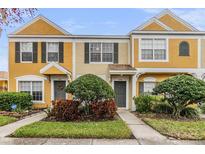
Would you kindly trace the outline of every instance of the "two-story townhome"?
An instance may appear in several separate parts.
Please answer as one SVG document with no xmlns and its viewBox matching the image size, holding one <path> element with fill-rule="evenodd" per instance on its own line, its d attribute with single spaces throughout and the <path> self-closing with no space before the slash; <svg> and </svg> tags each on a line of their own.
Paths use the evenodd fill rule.
<svg viewBox="0 0 205 154">
<path fill-rule="evenodd" d="M 45 108 L 50 106 L 52 100 L 59 99 L 72 99 L 72 97 L 65 93 L 64 89 L 67 84 L 71 81 L 82 75 L 90 73 L 97 75 L 106 81 L 112 86 L 116 93 L 116 100 L 118 107 L 135 110 L 135 106 L 132 98 L 146 92 L 151 92 L 157 83 L 177 74 L 189 74 L 202 79 L 205 72 L 205 33 L 201 32 L 174 14 L 169 10 L 165 10 L 158 15 L 152 18 L 145 23 L 133 30 L 127 35 L 120 36 L 118 35 L 73 35 L 63 29 L 43 16 L 38 16 L 22 27 L 9 35 L 9 91 L 29 92 L 33 97 L 34 107 L 39 108 Z"/>
</svg>

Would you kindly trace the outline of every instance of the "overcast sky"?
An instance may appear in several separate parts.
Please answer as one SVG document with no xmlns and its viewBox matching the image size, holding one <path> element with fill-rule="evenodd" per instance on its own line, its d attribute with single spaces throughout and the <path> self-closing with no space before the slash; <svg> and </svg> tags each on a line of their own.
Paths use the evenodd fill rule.
<svg viewBox="0 0 205 154">
<path fill-rule="evenodd" d="M 69 32 L 73 34 L 115 34 L 124 35 L 141 24 L 145 22 L 150 18 L 154 16 L 164 9 L 38 9 L 37 15 L 41 14 L 57 24 Z M 174 13 L 191 24 L 192 25 L 200 30 L 205 30 L 205 24 L 204 20 L 205 14 L 205 9 L 171 9 Z M 0 71 L 8 69 L 7 64 L 8 66 L 8 46 L 7 35 L 11 32 L 15 30 L 19 27 L 23 25 L 23 23 L 20 25 L 15 25 L 11 27 L 4 29 L 2 34 L 0 38 Z M 29 21 L 30 19 L 25 19 L 25 23 Z"/>
</svg>

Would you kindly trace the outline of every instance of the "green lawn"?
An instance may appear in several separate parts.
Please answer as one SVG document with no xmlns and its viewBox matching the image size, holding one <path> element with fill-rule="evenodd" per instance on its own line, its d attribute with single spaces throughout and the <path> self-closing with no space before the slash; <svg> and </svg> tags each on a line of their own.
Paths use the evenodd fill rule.
<svg viewBox="0 0 205 154">
<path fill-rule="evenodd" d="M 196 121 L 180 121 L 164 119 L 160 119 L 144 118 L 143 120 L 152 127 L 158 131 L 162 134 L 176 138 L 184 139 L 199 140 L 205 139 L 205 121 L 200 121 L 202 120 Z"/>
<path fill-rule="evenodd" d="M 5 116 L 0 115 L 0 126 L 2 126 L 16 121 L 17 119 L 13 117 Z"/>
<path fill-rule="evenodd" d="M 45 137 L 64 138 L 113 138 L 118 139 L 127 138 L 131 138 L 132 134 L 130 130 L 125 123 L 121 120 L 114 120 L 112 121 L 92 122 L 50 122 L 42 121 L 38 122 L 22 127 L 14 132 L 11 136 L 18 137 Z"/>
</svg>

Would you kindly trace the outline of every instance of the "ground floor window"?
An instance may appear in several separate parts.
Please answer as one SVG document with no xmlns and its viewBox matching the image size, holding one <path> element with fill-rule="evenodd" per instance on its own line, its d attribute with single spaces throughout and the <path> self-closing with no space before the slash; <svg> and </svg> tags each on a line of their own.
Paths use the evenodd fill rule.
<svg viewBox="0 0 205 154">
<path fill-rule="evenodd" d="M 150 94 L 154 91 L 153 90 L 157 84 L 157 82 L 140 82 L 139 84 L 140 88 L 139 92 L 140 90 L 140 94 Z"/>
<path fill-rule="evenodd" d="M 43 85 L 42 81 L 19 81 L 18 86 L 19 84 L 19 92 L 24 92 L 30 94 L 32 96 L 32 100 L 35 101 L 42 101 L 43 99 L 43 90 L 42 86 L 43 88 L 42 84 Z"/>
</svg>

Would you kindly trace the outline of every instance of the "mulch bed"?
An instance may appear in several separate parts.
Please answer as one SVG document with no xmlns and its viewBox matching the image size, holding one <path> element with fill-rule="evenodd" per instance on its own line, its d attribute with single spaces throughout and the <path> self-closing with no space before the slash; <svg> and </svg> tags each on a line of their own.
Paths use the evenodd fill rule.
<svg viewBox="0 0 205 154">
<path fill-rule="evenodd" d="M 43 110 L 28 110 L 30 111 L 20 112 L 22 113 L 16 112 L 4 111 L 0 111 L 0 115 L 5 116 L 16 117 L 14 118 L 20 119 L 18 120 L 25 118 L 23 117 L 29 116 L 33 114 L 41 112 Z"/>
</svg>

